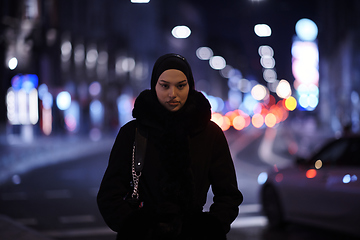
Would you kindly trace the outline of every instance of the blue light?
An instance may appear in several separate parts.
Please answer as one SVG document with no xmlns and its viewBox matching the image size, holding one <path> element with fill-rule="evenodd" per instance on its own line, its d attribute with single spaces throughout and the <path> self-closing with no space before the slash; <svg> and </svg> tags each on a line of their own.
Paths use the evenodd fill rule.
<svg viewBox="0 0 360 240">
<path fill-rule="evenodd" d="M 35 89 L 36 87 L 37 89 L 38 83 L 38 76 L 34 74 L 26 74 L 28 75 L 24 75 L 25 81 L 29 81 L 33 83 Z"/>
<path fill-rule="evenodd" d="M 45 84 L 41 84 L 38 89 L 39 98 L 42 100 L 46 93 L 48 93 L 48 86 Z"/>
<path fill-rule="evenodd" d="M 103 125 L 104 111 L 104 107 L 102 103 L 98 100 L 93 100 L 90 104 L 90 116 L 92 124 L 93 124 L 98 127 L 101 127 L 102 123 Z"/>
<path fill-rule="evenodd" d="M 300 19 L 296 24 L 295 28 L 297 35 L 301 40 L 306 41 L 313 41 L 317 38 L 318 32 L 318 28 L 317 26 L 312 20 L 304 18 L 305 19 Z"/>
<path fill-rule="evenodd" d="M 119 120 L 120 126 L 122 126 L 129 121 L 133 119 L 132 115 L 133 101 L 133 97 L 127 94 L 121 94 L 117 99 L 118 116 Z"/>
<path fill-rule="evenodd" d="M 65 91 L 59 93 L 56 99 L 56 103 L 59 109 L 61 110 L 65 110 L 69 108 L 71 104 L 71 96 L 69 92 Z"/>
<path fill-rule="evenodd" d="M 356 179 L 358 179 L 356 175 L 352 175 L 354 176 L 351 176 L 351 181 L 354 182 L 358 180 Z"/>
<path fill-rule="evenodd" d="M 258 184 L 260 185 L 264 184 L 267 180 L 268 178 L 268 174 L 265 172 L 263 172 L 259 174 L 257 180 Z"/>
<path fill-rule="evenodd" d="M 42 100 L 42 104 L 45 109 L 51 109 L 51 108 L 53 104 L 53 97 L 51 93 L 47 92 L 43 95 Z"/>
<path fill-rule="evenodd" d="M 343 178 L 342 182 L 343 180 L 343 184 L 344 182 L 346 184 L 350 182 L 351 181 L 351 177 L 350 174 L 346 174 Z"/>
<path fill-rule="evenodd" d="M 240 107 L 238 108 L 248 115 L 252 116 L 254 114 L 254 110 L 258 105 L 259 104 L 257 100 L 254 99 L 251 95 L 252 94 L 245 94 L 243 101 Z"/>
<path fill-rule="evenodd" d="M 38 84 L 38 79 L 37 75 L 33 74 L 19 75 L 21 74 L 14 76 L 11 81 L 12 86 L 15 91 L 20 91 L 18 90 L 23 89 L 27 92 L 34 88 L 37 88 Z"/>
</svg>

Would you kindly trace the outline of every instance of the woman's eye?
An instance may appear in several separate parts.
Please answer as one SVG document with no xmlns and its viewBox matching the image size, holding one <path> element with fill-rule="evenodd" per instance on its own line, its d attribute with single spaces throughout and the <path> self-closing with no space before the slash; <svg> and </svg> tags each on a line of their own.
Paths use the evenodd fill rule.
<svg viewBox="0 0 360 240">
<path fill-rule="evenodd" d="M 180 84 L 182 85 L 178 85 L 179 90 L 180 89 L 182 89 L 187 85 L 185 84 Z"/>
<path fill-rule="evenodd" d="M 166 84 L 161 84 L 161 87 L 164 88 L 168 88 L 168 85 Z"/>
</svg>

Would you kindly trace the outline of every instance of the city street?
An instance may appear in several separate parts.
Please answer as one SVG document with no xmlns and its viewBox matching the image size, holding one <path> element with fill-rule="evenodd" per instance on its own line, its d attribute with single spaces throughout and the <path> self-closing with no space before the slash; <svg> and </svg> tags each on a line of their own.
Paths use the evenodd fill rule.
<svg viewBox="0 0 360 240">
<path fill-rule="evenodd" d="M 106 167 L 111 143 L 96 154 L 83 154 L 74 159 L 61 161 L 55 164 L 46 165 L 22 174 L 16 174 L 1 186 L 1 207 L 0 214 L 6 215 L 18 222 L 54 239 L 71 239 L 75 240 L 86 239 L 97 239 L 101 240 L 114 239 L 115 234 L 105 225 L 98 211 L 96 204 L 96 195 L 101 179 Z M 258 195 L 259 185 L 257 181 L 258 174 L 270 167 L 269 161 L 277 161 L 283 165 L 292 158 L 285 158 L 286 152 L 282 151 L 283 147 L 279 146 L 280 140 L 276 134 L 276 130 L 251 129 L 243 132 L 228 131 L 226 135 L 228 139 L 237 173 L 239 189 L 244 193 L 244 201 L 240 208 L 240 214 L 233 224 L 232 229 L 228 235 L 228 240 L 244 239 L 342 239 L 339 234 L 297 225 L 289 225 L 285 230 L 270 230 L 267 226 L 267 219 L 262 215 Z M 212 195 L 210 190 L 208 197 L 208 203 L 205 207 L 206 210 L 211 202 Z M 269 154 L 259 154 L 259 149 Z M 272 144 L 276 141 L 277 145 Z"/>
<path fill-rule="evenodd" d="M 96 199 L 114 141 L 121 126 L 135 117 L 141 133 L 143 124 L 151 127 L 147 138 L 163 148 L 159 151 L 148 148 L 150 167 L 160 166 L 159 173 L 151 171 L 156 178 L 145 173 L 141 184 L 149 186 L 143 195 L 151 210 L 153 195 L 166 202 L 172 196 L 181 207 L 198 197 L 188 197 L 189 189 L 183 174 L 192 174 L 199 183 L 193 184 L 202 198 L 206 198 L 206 190 L 201 192 L 201 184 L 208 181 L 220 183 L 214 192 L 237 192 L 229 165 L 214 161 L 206 162 L 209 156 L 220 156 L 226 148 L 220 133 L 213 142 L 201 125 L 211 110 L 211 118 L 223 131 L 227 139 L 236 173 L 238 187 L 245 198 L 227 236 L 227 240 L 352 240 L 351 234 L 357 234 L 360 211 L 360 170 L 358 161 L 360 141 L 354 135 L 360 135 L 360 22 L 357 17 L 360 10 L 360 1 L 312 0 L 281 0 L 271 1 L 253 0 L 207 1 L 126 0 L 88 1 L 2 0 L 0 4 L 0 62 L 0 97 L 0 240 L 115 240 L 116 234 L 105 223 L 99 211 Z M 228 206 L 232 198 L 219 196 L 219 212 Z M 210 187 L 203 211 L 209 211 L 214 197 Z M 200 136 L 193 146 L 182 140 L 194 132 Z M 198 159 L 193 172 L 185 171 L 192 158 Z M 182 154 L 189 157 L 190 161 L 164 161 L 182 159 Z M 123 141 L 119 141 L 119 153 L 122 157 Z M 211 172 L 202 179 L 201 170 Z M 171 214 L 172 210 L 164 207 L 164 213 Z M 330 139 L 335 140 L 329 145 L 323 145 Z M 164 131 L 169 139 L 160 137 Z"/>
</svg>

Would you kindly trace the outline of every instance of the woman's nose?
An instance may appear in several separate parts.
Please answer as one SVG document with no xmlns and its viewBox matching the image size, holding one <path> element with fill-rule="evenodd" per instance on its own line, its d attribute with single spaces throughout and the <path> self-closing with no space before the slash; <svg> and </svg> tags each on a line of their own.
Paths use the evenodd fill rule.
<svg viewBox="0 0 360 240">
<path fill-rule="evenodd" d="M 175 87 L 171 87 L 169 90 L 169 96 L 171 97 L 175 97 L 176 95 L 176 88 Z"/>
</svg>

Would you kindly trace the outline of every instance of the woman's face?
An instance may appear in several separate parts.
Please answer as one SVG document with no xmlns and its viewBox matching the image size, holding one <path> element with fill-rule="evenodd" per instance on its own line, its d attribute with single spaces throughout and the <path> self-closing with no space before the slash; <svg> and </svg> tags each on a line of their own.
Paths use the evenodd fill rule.
<svg viewBox="0 0 360 240">
<path fill-rule="evenodd" d="M 182 71 L 174 69 L 170 69 L 165 71 L 159 76 L 155 89 L 159 102 L 168 110 L 173 112 L 177 111 L 183 107 L 188 97 L 189 90 L 189 86 L 188 81 L 186 75 Z"/>
</svg>

